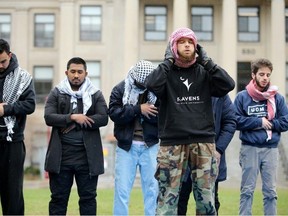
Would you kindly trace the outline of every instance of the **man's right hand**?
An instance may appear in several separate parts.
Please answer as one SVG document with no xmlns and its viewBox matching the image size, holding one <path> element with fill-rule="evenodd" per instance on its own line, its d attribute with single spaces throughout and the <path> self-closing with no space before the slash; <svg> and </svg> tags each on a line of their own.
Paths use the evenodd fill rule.
<svg viewBox="0 0 288 216">
<path fill-rule="evenodd" d="M 271 130 L 272 128 L 272 124 L 266 117 L 262 117 L 262 128 L 264 128 L 266 130 Z"/>
<path fill-rule="evenodd" d="M 149 115 L 154 116 L 156 116 L 158 114 L 158 110 L 157 109 L 153 104 L 145 103 L 143 104 L 141 104 L 141 114 L 145 116 L 149 119 L 150 119 Z"/>
</svg>

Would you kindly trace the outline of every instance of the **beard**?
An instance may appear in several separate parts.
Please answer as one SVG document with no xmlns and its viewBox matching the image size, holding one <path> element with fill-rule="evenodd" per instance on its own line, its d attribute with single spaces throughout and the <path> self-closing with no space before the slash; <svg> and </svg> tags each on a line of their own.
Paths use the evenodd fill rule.
<svg viewBox="0 0 288 216">
<path fill-rule="evenodd" d="M 71 89 L 75 90 L 79 90 L 79 89 L 83 83 L 84 82 L 80 82 L 80 79 L 78 83 L 74 83 L 74 82 L 69 80 L 69 81 L 71 88 Z"/>
<path fill-rule="evenodd" d="M 179 53 L 178 52 L 179 57 L 179 61 L 180 60 L 183 62 L 190 62 L 195 58 L 195 54 L 187 55 L 183 55 Z"/>
<path fill-rule="evenodd" d="M 261 92 L 267 91 L 267 90 L 269 87 L 270 83 L 268 82 L 265 86 L 261 85 L 260 81 L 257 79 L 255 79 L 255 82 L 258 88 L 258 90 L 259 88 Z"/>
</svg>

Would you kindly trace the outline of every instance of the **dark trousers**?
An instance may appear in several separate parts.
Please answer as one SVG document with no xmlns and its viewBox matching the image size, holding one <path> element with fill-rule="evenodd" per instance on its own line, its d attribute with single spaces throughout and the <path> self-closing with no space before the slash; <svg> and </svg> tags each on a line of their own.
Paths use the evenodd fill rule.
<svg viewBox="0 0 288 216">
<path fill-rule="evenodd" d="M 188 202 L 189 200 L 190 194 L 192 190 L 192 181 L 190 177 L 186 179 L 188 180 L 184 182 L 183 181 L 179 195 L 178 208 L 178 215 L 186 215 L 187 211 Z M 217 214 L 218 216 L 218 211 L 220 207 L 220 203 L 218 197 L 218 181 L 216 181 L 215 184 L 215 206 Z"/>
<path fill-rule="evenodd" d="M 96 195 L 96 191 L 98 179 L 98 176 L 90 176 L 89 173 L 88 165 L 67 165 L 65 166 L 61 166 L 60 174 L 49 173 L 49 180 L 51 195 L 51 199 L 49 203 L 49 215 L 66 215 L 69 198 L 73 182 L 74 176 L 77 187 L 77 191 L 79 196 L 79 207 L 80 215 L 96 215 L 97 210 Z"/>
<path fill-rule="evenodd" d="M 23 141 L 17 142 L 8 142 L 4 141 L 4 142 L 0 141 L 0 195 L 1 199 L 2 211 L 3 215 L 24 215 L 24 209 L 23 186 L 23 169 L 26 152 L 25 150 L 25 146 Z"/>
</svg>

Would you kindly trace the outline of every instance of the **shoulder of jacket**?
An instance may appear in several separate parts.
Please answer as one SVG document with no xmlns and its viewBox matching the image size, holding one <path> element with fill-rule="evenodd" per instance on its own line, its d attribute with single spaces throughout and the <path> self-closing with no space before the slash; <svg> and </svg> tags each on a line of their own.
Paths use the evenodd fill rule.
<svg viewBox="0 0 288 216">
<path fill-rule="evenodd" d="M 58 97 L 58 99 L 68 98 L 72 97 L 70 95 L 61 93 L 59 89 L 56 87 L 55 86 L 52 90 L 52 94 L 54 94 L 54 96 Z"/>
<path fill-rule="evenodd" d="M 248 95 L 248 93 L 246 89 L 244 90 L 242 90 L 236 94 L 236 97 L 243 96 L 241 97 Z"/>
<path fill-rule="evenodd" d="M 114 91 L 114 92 L 118 91 L 116 92 L 124 92 L 125 84 L 125 80 L 122 80 L 122 81 L 118 83 L 118 84 L 113 87 L 112 92 Z"/>
</svg>

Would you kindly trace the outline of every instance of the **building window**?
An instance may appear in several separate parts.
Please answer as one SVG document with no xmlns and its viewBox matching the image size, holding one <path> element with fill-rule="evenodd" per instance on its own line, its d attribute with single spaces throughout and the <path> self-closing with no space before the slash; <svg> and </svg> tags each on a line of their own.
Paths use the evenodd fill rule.
<svg viewBox="0 0 288 216">
<path fill-rule="evenodd" d="M 54 46 L 54 42 L 55 22 L 55 16 L 52 14 L 36 14 L 35 17 L 35 23 L 34 42 L 34 46 L 37 47 L 52 47 Z"/>
<path fill-rule="evenodd" d="M 145 6 L 145 37 L 144 35 L 145 40 L 161 41 L 166 40 L 167 24 L 167 8 L 164 6 Z"/>
<path fill-rule="evenodd" d="M 11 29 L 11 15 L 9 14 L 0 14 L 0 38 L 1 38 L 5 40 L 9 43 L 10 43 Z"/>
<path fill-rule="evenodd" d="M 101 77 L 101 63 L 97 61 L 87 61 L 87 66 L 88 76 L 93 84 L 98 88 L 100 89 L 101 87 L 101 81 L 100 83 Z"/>
<path fill-rule="evenodd" d="M 248 83 L 250 82 L 251 78 L 251 63 L 249 62 L 238 62 L 237 67 L 237 92 L 244 90 Z"/>
<path fill-rule="evenodd" d="M 239 7 L 238 10 L 238 41 L 243 42 L 258 42 L 260 39 L 260 33 L 259 12 L 259 8 L 255 7 Z"/>
<path fill-rule="evenodd" d="M 213 39 L 213 8 L 211 7 L 192 7 L 191 10 L 191 19 L 192 29 L 195 33 L 197 35 L 197 39 L 200 41 L 212 41 Z"/>
<path fill-rule="evenodd" d="M 36 102 L 39 103 L 45 103 L 47 97 L 52 87 L 53 79 L 53 74 L 54 74 L 52 66 L 35 66 L 34 69 L 34 82 L 36 94 Z"/>
<path fill-rule="evenodd" d="M 288 42 L 288 8 L 285 8 L 285 24 L 286 38 L 286 42 Z"/>
<path fill-rule="evenodd" d="M 101 34 L 102 14 L 102 10 L 101 6 L 82 6 L 80 9 L 80 40 L 83 41 L 100 41 L 101 39 Z"/>
</svg>

